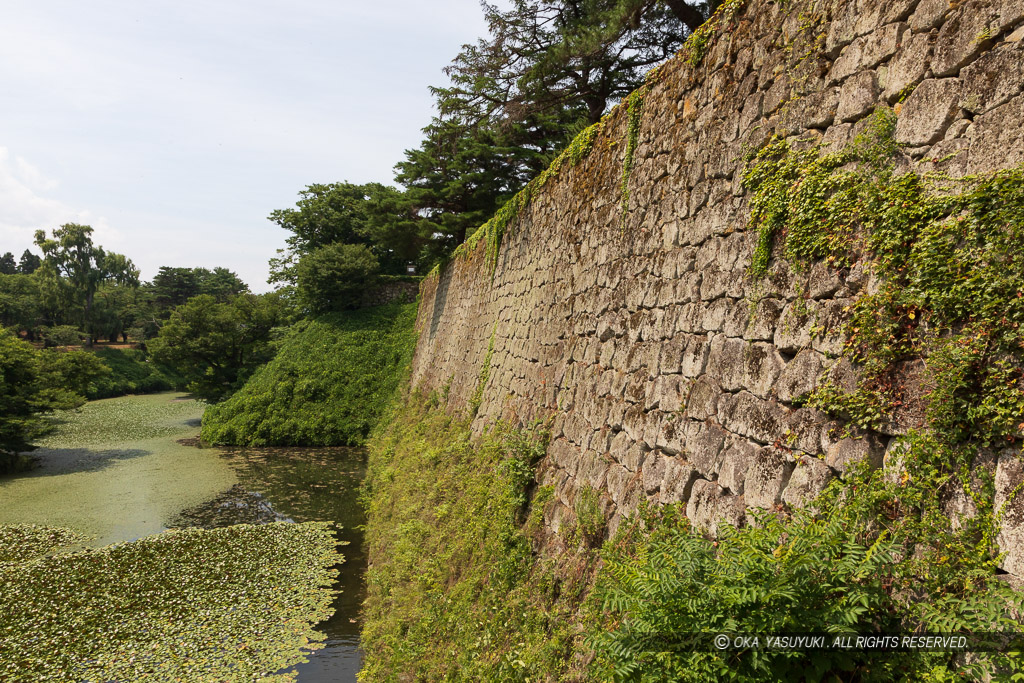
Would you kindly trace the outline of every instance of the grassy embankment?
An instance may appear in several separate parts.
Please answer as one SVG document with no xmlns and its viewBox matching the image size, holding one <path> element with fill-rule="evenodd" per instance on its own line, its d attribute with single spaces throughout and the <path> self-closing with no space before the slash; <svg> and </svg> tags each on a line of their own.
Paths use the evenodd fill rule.
<svg viewBox="0 0 1024 683">
<path fill-rule="evenodd" d="M 326 315 L 299 323 L 282 342 L 275 357 L 251 377 L 244 387 L 223 403 L 209 407 L 203 417 L 202 438 L 209 443 L 224 445 L 277 446 L 333 446 L 362 444 L 386 407 L 410 361 L 415 343 L 416 304 L 396 304 Z"/>
</svg>

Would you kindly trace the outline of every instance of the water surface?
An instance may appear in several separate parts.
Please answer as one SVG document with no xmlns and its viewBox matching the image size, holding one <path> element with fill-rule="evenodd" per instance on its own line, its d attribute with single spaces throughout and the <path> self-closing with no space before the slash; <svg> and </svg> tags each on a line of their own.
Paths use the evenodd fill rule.
<svg viewBox="0 0 1024 683">
<path fill-rule="evenodd" d="M 95 537 L 91 544 L 99 546 L 132 540 L 170 528 L 186 526 L 216 527 L 242 523 L 333 521 L 341 525 L 339 540 L 348 543 L 342 550 L 346 560 L 340 570 L 335 616 L 317 628 L 327 635 L 326 647 L 310 655 L 308 663 L 295 666 L 301 683 L 352 682 L 361 664 L 356 617 L 362 598 L 362 573 L 366 565 L 359 531 L 364 518 L 355 493 L 366 469 L 362 450 L 339 448 L 198 449 L 195 445 L 204 404 L 174 392 L 144 396 L 130 396 L 91 402 L 79 410 L 60 414 L 57 432 L 41 441 L 35 453 L 39 467 L 27 473 L 0 478 L 0 523 L 30 523 L 69 527 Z"/>
</svg>

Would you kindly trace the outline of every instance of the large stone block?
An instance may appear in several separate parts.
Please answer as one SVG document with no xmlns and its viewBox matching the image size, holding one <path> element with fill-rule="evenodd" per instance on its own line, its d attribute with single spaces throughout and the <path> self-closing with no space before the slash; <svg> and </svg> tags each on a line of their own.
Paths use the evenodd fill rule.
<svg viewBox="0 0 1024 683">
<path fill-rule="evenodd" d="M 786 305 L 777 324 L 774 339 L 774 344 L 782 353 L 795 354 L 803 349 L 811 346 L 812 338 L 811 330 L 816 325 L 816 314 L 819 306 L 815 301 L 800 300 Z"/>
<path fill-rule="evenodd" d="M 699 479 L 698 473 L 694 467 L 681 458 L 677 457 L 671 457 L 667 459 L 660 489 L 660 502 L 665 504 L 686 502 L 690 498 L 693 484 Z"/>
<path fill-rule="evenodd" d="M 862 461 L 866 461 L 872 468 L 881 467 L 887 443 L 874 433 L 868 433 L 863 435 L 846 437 L 830 445 L 825 452 L 827 465 L 841 473 Z"/>
<path fill-rule="evenodd" d="M 1024 85 L 1024 41 L 1003 46 L 982 55 L 974 62 L 963 69 L 960 78 L 962 82 L 961 99 L 961 107 L 972 114 L 982 114 L 1008 101 L 1020 93 Z M 1014 73 L 1019 77 L 1013 78 Z"/>
<path fill-rule="evenodd" d="M 743 334 L 744 339 L 752 341 L 773 341 L 776 325 L 780 317 L 785 304 L 782 300 L 771 298 L 762 298 L 757 303 L 752 314 L 749 318 Z"/>
<path fill-rule="evenodd" d="M 940 29 L 934 45 L 930 71 L 937 77 L 953 76 L 991 46 L 992 38 L 1000 32 L 998 14 L 992 10 L 988 0 L 968 0 L 959 5 L 956 10 L 947 17 Z"/>
<path fill-rule="evenodd" d="M 692 423 L 688 426 L 686 444 L 686 456 L 689 461 L 704 478 L 716 478 L 722 459 L 723 449 L 729 434 L 720 426 L 710 421 L 702 423 Z"/>
<path fill-rule="evenodd" d="M 795 508 L 805 507 L 823 491 L 834 477 L 834 473 L 821 459 L 811 456 L 804 456 L 797 459 L 795 468 L 781 497 L 783 502 Z"/>
<path fill-rule="evenodd" d="M 717 415 L 717 407 L 719 399 L 723 393 L 722 389 L 712 377 L 703 374 L 695 380 L 689 388 L 689 392 L 686 398 L 686 406 L 685 411 L 688 417 L 698 420 L 704 420 Z"/>
<path fill-rule="evenodd" d="M 719 400 L 718 411 L 719 422 L 732 432 L 749 438 L 762 444 L 771 444 L 784 434 L 787 426 L 785 409 L 776 402 L 760 399 L 745 390 L 735 395 L 725 395 Z"/>
<path fill-rule="evenodd" d="M 876 75 L 874 71 L 863 71 L 847 79 L 841 89 L 835 116 L 840 122 L 848 122 L 857 120 L 873 110 L 878 101 L 879 89 Z"/>
<path fill-rule="evenodd" d="M 841 82 L 850 76 L 864 70 L 872 69 L 895 54 L 899 47 L 901 38 L 907 25 L 899 21 L 879 28 L 867 35 L 857 38 L 843 49 L 834 63 L 829 75 L 829 83 Z"/>
<path fill-rule="evenodd" d="M 788 460 L 782 451 L 773 447 L 764 447 L 757 452 L 750 464 L 746 474 L 744 486 L 744 496 L 747 509 L 763 508 L 770 509 L 781 501 L 781 496 L 789 480 L 794 467 L 796 463 Z"/>
<path fill-rule="evenodd" d="M 746 476 L 751 464 L 760 449 L 748 441 L 738 437 L 730 437 L 722 454 L 722 460 L 718 474 L 718 483 L 730 493 L 735 494 L 743 494 Z"/>
<path fill-rule="evenodd" d="M 696 528 L 704 531 L 713 536 L 717 534 L 721 525 L 727 524 L 737 527 L 743 526 L 745 506 L 743 496 L 734 495 L 730 494 L 713 482 L 701 479 L 693 484 L 691 495 L 686 508 L 686 514 Z"/>
<path fill-rule="evenodd" d="M 941 140 L 947 128 L 958 116 L 960 109 L 960 81 L 954 78 L 925 80 L 918 86 L 907 100 L 899 113 L 896 130 L 896 141 L 911 146 L 931 145 Z"/>
<path fill-rule="evenodd" d="M 1019 95 L 1008 102 L 995 108 L 976 118 L 966 134 L 970 145 L 967 169 L 970 174 L 988 173 L 1001 169 L 1014 167 L 1024 162 L 1024 135 L 1020 135 L 1024 127 L 1024 95 Z"/>
<path fill-rule="evenodd" d="M 810 349 L 801 350 L 792 360 L 787 363 L 775 385 L 776 393 L 779 400 L 788 403 L 797 398 L 805 396 L 815 389 L 824 367 L 822 354 Z"/>
<path fill-rule="evenodd" d="M 914 34 L 910 39 L 906 41 L 897 55 L 891 60 L 887 66 L 880 69 L 880 84 L 883 88 L 882 98 L 891 102 L 906 89 L 919 83 L 927 76 L 932 48 L 932 43 L 929 34 Z M 944 5 L 946 0 L 941 0 Z"/>
<path fill-rule="evenodd" d="M 908 22 L 911 29 L 915 32 L 924 32 L 941 25 L 943 19 L 949 11 L 951 3 L 947 0 L 920 0 L 916 9 L 909 18 Z"/>
</svg>

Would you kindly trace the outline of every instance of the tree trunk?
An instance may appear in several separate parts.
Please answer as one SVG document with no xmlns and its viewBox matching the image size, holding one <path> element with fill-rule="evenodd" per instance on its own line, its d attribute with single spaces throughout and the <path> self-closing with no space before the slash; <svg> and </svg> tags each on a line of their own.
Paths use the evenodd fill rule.
<svg viewBox="0 0 1024 683">
<path fill-rule="evenodd" d="M 93 340 L 91 314 L 94 294 L 91 290 L 87 294 L 85 308 L 85 321 L 86 341 L 85 345 L 88 349 L 93 347 Z"/>
</svg>

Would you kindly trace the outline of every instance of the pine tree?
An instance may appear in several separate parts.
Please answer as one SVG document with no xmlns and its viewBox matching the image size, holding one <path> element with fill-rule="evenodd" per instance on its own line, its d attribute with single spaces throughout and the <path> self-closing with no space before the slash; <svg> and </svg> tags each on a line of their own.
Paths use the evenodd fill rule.
<svg viewBox="0 0 1024 683">
<path fill-rule="evenodd" d="M 32 274 L 41 266 L 41 258 L 26 249 L 20 257 L 18 269 L 21 274 Z"/>
</svg>

